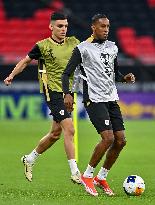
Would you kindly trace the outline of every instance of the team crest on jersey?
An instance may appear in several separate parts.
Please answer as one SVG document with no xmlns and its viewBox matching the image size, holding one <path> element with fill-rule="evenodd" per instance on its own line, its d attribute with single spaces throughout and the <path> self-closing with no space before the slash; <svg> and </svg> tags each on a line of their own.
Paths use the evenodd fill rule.
<svg viewBox="0 0 155 205">
<path fill-rule="evenodd" d="M 105 125 L 109 125 L 109 120 L 105 120 Z"/>
<path fill-rule="evenodd" d="M 60 115 L 64 115 L 64 110 L 62 110 L 58 113 L 60 113 Z"/>
<path fill-rule="evenodd" d="M 54 57 L 53 50 L 51 49 L 47 49 L 45 53 L 45 54 L 47 57 L 47 58 L 51 57 L 49 58 L 55 59 L 57 57 Z"/>
</svg>

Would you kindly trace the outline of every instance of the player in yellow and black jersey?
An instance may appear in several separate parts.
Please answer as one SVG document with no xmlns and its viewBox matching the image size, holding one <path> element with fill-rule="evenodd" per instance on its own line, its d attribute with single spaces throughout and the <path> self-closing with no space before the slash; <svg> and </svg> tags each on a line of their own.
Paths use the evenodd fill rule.
<svg viewBox="0 0 155 205">
<path fill-rule="evenodd" d="M 53 116 L 53 120 L 50 131 L 40 141 L 35 149 L 29 154 L 22 157 L 22 161 L 25 167 L 25 175 L 28 180 L 32 182 L 32 167 L 39 156 L 41 154 L 54 144 L 60 137 L 62 131 L 63 129 L 65 151 L 67 156 L 69 165 L 71 170 L 71 178 L 75 183 L 80 183 L 80 173 L 75 160 L 75 154 L 73 141 L 74 131 L 73 123 L 71 117 L 70 113 L 73 109 L 72 106 L 66 109 L 64 102 L 62 89 L 61 82 L 61 77 L 71 55 L 73 50 L 80 41 L 74 37 L 66 37 L 67 30 L 68 24 L 67 18 L 64 14 L 60 13 L 52 13 L 49 27 L 52 33 L 50 37 L 42 40 L 36 43 L 32 50 L 28 54 L 28 55 L 17 64 L 11 73 L 4 81 L 6 85 L 10 85 L 16 75 L 23 71 L 26 67 L 33 59 L 38 60 L 38 68 L 40 87 L 41 92 L 43 92 L 45 96 L 47 104 Z"/>
</svg>

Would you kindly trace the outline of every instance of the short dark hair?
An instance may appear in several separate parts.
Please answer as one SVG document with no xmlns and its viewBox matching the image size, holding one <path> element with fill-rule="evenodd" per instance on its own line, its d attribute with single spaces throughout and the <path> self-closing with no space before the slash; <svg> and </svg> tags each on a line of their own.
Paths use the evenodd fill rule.
<svg viewBox="0 0 155 205">
<path fill-rule="evenodd" d="M 99 14 L 95 14 L 92 18 L 92 24 L 97 23 L 95 22 L 102 18 L 106 18 L 108 17 L 104 14 L 103 14 L 97 13 Z"/>
<path fill-rule="evenodd" d="M 55 12 L 51 14 L 51 21 L 60 20 L 62 20 L 67 19 L 67 15 L 66 15 L 63 13 L 62 13 Z"/>
</svg>

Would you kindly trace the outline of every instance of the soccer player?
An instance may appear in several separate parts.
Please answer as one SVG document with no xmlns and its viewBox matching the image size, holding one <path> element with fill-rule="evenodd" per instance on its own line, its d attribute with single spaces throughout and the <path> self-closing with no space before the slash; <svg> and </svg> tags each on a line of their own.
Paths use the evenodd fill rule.
<svg viewBox="0 0 155 205">
<path fill-rule="evenodd" d="M 69 87 L 69 78 L 76 68 L 80 65 L 79 80 L 83 79 L 83 102 L 92 123 L 101 137 L 101 141 L 96 145 L 88 165 L 81 177 L 82 184 L 85 186 L 85 190 L 90 194 L 94 196 L 98 195 L 96 190 L 94 184 L 102 188 L 107 195 L 114 195 L 114 192 L 110 188 L 106 180 L 109 171 L 115 162 L 126 143 L 124 132 L 124 127 L 121 113 L 118 103 L 117 105 L 118 97 L 117 90 L 115 85 L 115 81 L 122 82 L 133 83 L 135 80 L 134 74 L 130 73 L 124 76 L 119 72 L 118 68 L 117 57 L 118 49 L 114 42 L 107 40 L 109 31 L 110 24 L 108 18 L 103 14 L 96 14 L 92 19 L 92 25 L 91 27 L 93 32 L 92 37 L 81 43 L 75 48 L 62 77 L 63 92 L 65 93 L 65 101 L 66 107 L 70 107 L 73 102 Z M 94 170 L 104 155 L 106 152 L 106 158 L 97 176 L 93 177 Z M 75 79 L 79 79 L 77 75 Z"/>
<path fill-rule="evenodd" d="M 59 139 L 63 130 L 64 138 L 64 146 L 68 161 L 71 171 L 71 178 L 73 182 L 80 183 L 80 174 L 75 158 L 75 154 L 73 141 L 74 131 L 73 122 L 70 114 L 73 109 L 73 104 L 67 110 L 64 104 L 61 79 L 62 74 L 65 68 L 73 50 L 78 43 L 79 45 L 79 40 L 74 37 L 66 37 L 68 23 L 66 15 L 59 13 L 52 13 L 49 27 L 52 33 L 50 37 L 37 42 L 32 49 L 25 58 L 20 61 L 15 67 L 11 73 L 4 81 L 6 85 L 10 85 L 16 75 L 23 71 L 26 67 L 33 59 L 38 60 L 39 78 L 41 91 L 44 93 L 46 100 L 48 106 L 50 110 L 53 117 L 53 121 L 51 127 L 49 131 L 40 141 L 35 149 L 29 154 L 22 157 L 22 161 L 25 167 L 25 176 L 31 183 L 32 179 L 32 168 L 37 158 L 50 147 Z"/>
</svg>

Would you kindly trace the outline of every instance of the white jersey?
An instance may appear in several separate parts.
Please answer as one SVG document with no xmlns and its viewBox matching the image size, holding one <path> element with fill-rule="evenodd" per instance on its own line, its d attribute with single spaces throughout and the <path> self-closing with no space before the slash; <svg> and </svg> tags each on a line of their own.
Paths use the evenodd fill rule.
<svg viewBox="0 0 155 205">
<path fill-rule="evenodd" d="M 79 75 L 82 79 L 87 81 L 89 99 L 93 102 L 105 102 L 119 100 L 115 83 L 114 62 L 115 57 L 116 58 L 118 51 L 118 49 L 114 42 L 113 42 L 106 40 L 105 42 L 101 44 L 97 43 L 91 43 L 87 41 L 85 41 L 81 43 L 77 46 L 81 54 L 82 62 L 82 66 L 86 75 L 86 77 L 82 75 L 77 71 L 76 70 L 75 75 Z"/>
</svg>

